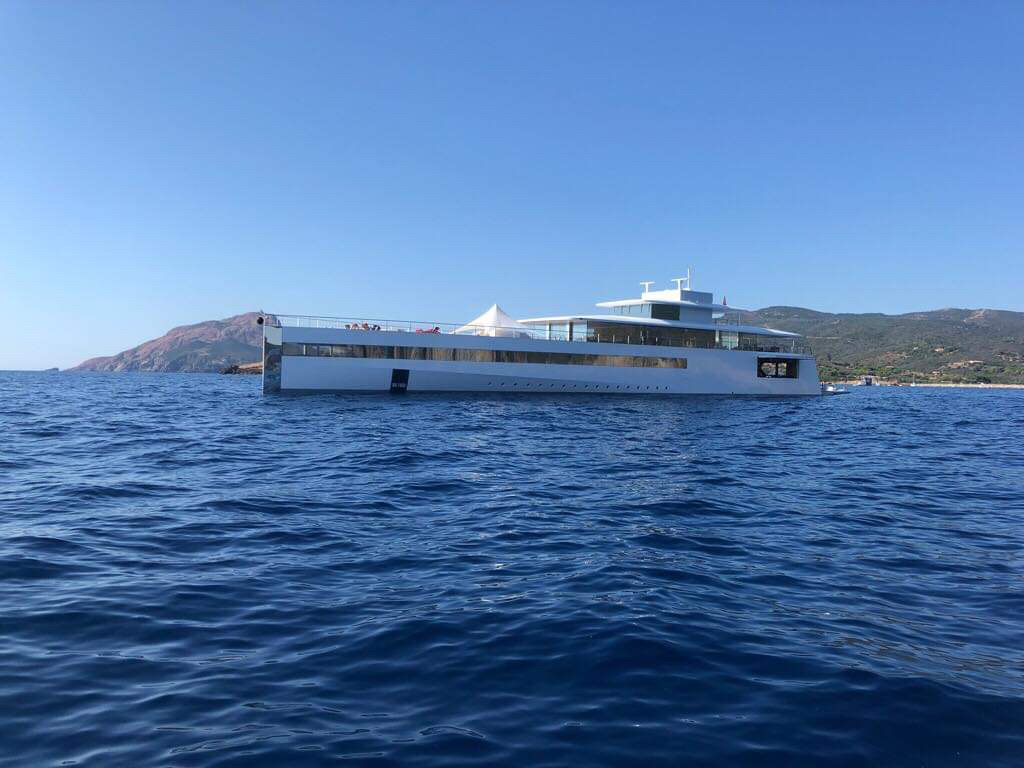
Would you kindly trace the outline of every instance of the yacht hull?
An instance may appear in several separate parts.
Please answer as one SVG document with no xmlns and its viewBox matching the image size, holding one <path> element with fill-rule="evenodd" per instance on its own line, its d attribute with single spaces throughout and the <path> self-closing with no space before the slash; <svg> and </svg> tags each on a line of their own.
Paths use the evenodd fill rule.
<svg viewBox="0 0 1024 768">
<path fill-rule="evenodd" d="M 821 395 L 815 359 L 811 356 L 791 353 L 605 343 L 400 332 L 265 326 L 264 361 L 264 393 L 352 392 L 478 392 L 568 394 L 806 396 Z M 426 356 L 474 356 L 504 360 L 545 358 L 556 361 L 568 357 L 577 362 L 480 362 L 452 359 L 415 359 L 426 351 Z M 787 361 L 790 377 L 759 376 L 759 367 L 766 361 Z M 334 352 L 352 354 L 384 356 L 334 356 Z M 315 345 L 326 354 L 307 353 Z M 325 352 L 323 345 L 335 345 Z"/>
</svg>

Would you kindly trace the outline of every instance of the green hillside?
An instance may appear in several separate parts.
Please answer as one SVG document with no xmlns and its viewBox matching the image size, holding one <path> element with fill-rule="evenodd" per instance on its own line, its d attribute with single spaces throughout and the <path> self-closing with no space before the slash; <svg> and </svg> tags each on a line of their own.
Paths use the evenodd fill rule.
<svg viewBox="0 0 1024 768">
<path fill-rule="evenodd" d="M 870 314 L 834 314 L 793 307 L 771 307 L 740 315 L 743 321 L 803 334 L 818 360 L 822 380 L 845 380 L 871 373 L 886 379 L 968 383 L 1007 383 L 1024 384 L 1024 313 L 986 309 L 947 309 L 898 315 Z"/>
<path fill-rule="evenodd" d="M 740 321 L 800 333 L 816 355 L 822 380 L 848 380 L 870 373 L 886 379 L 968 383 L 1005 383 L 1024 384 L 1024 313 L 983 309 L 979 310 L 949 309 L 899 315 L 869 314 L 833 314 L 792 307 L 772 307 L 740 314 Z M 256 312 L 177 328 L 165 335 L 110 357 L 96 358 L 81 364 L 76 370 L 125 371 L 214 371 L 260 360 L 261 331 L 255 322 Z"/>
</svg>

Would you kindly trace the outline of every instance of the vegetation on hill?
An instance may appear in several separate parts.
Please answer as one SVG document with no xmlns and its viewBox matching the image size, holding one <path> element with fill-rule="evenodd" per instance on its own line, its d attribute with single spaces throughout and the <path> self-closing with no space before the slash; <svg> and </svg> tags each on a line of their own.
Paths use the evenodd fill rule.
<svg viewBox="0 0 1024 768">
<path fill-rule="evenodd" d="M 1024 313 L 986 309 L 946 309 L 897 315 L 871 314 L 834 314 L 793 307 L 779 306 L 740 314 L 743 321 L 802 334 L 817 357 L 821 380 L 847 380 L 870 374 L 897 381 L 1024 384 Z"/>
<path fill-rule="evenodd" d="M 263 365 L 262 361 L 249 363 L 233 364 L 228 366 L 221 371 L 222 374 L 237 375 L 260 375 L 263 371 Z"/>
</svg>

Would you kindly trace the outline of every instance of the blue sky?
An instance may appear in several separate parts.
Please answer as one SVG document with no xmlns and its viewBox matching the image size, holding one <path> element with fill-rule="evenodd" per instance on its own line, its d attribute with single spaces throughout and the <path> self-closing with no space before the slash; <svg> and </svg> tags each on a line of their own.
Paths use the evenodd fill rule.
<svg viewBox="0 0 1024 768">
<path fill-rule="evenodd" d="M 1024 3 L 911 2 L 338 2 L 7 2 L 0 4 L 0 299 L 6 325 L 0 368 L 65 367 L 93 355 L 113 353 L 186 323 L 262 308 L 281 312 L 465 321 L 496 301 L 516 316 L 583 310 L 600 300 L 633 296 L 644 278 L 667 283 L 693 265 L 696 285 L 738 306 L 797 305 L 825 310 L 902 312 L 950 306 L 1024 308 Z"/>
</svg>

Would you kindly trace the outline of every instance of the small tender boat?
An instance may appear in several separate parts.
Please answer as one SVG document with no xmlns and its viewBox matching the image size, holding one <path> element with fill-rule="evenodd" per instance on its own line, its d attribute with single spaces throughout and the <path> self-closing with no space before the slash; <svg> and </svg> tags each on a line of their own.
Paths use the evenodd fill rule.
<svg viewBox="0 0 1024 768">
<path fill-rule="evenodd" d="M 830 383 L 821 383 L 821 395 L 825 396 L 849 394 L 849 389 L 838 387 L 834 384 Z"/>
</svg>

